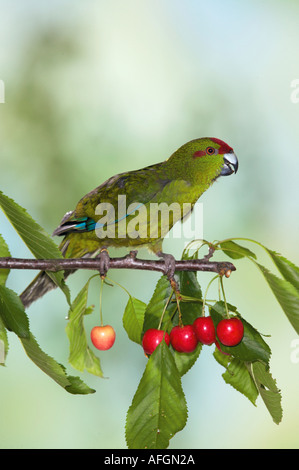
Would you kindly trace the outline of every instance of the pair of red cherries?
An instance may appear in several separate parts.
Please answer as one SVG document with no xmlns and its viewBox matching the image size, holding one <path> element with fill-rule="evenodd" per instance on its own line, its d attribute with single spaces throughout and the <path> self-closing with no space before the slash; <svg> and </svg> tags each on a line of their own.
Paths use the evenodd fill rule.
<svg viewBox="0 0 299 470">
<path fill-rule="evenodd" d="M 237 317 L 226 318 L 221 320 L 218 324 L 216 330 L 211 316 L 203 316 L 195 319 L 193 325 L 176 326 L 172 328 L 170 334 L 162 330 L 152 328 L 147 330 L 144 334 L 142 344 L 145 354 L 148 355 L 152 354 L 160 342 L 164 339 L 167 345 L 171 344 L 176 351 L 183 353 L 189 353 L 195 350 L 198 342 L 207 345 L 215 343 L 218 349 L 222 352 L 219 344 L 216 338 L 216 333 L 220 342 L 225 346 L 234 346 L 240 343 L 244 334 L 244 327 L 242 321 Z"/>
</svg>

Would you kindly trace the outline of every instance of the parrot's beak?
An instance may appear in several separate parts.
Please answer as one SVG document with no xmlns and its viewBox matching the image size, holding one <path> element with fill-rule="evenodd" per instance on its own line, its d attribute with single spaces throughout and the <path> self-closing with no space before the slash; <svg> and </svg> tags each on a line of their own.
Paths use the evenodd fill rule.
<svg viewBox="0 0 299 470">
<path fill-rule="evenodd" d="M 238 167 L 238 160 L 236 155 L 232 152 L 231 152 L 223 155 L 224 160 L 224 164 L 221 171 L 220 175 L 223 176 L 231 175 L 233 173 L 237 173 Z"/>
</svg>

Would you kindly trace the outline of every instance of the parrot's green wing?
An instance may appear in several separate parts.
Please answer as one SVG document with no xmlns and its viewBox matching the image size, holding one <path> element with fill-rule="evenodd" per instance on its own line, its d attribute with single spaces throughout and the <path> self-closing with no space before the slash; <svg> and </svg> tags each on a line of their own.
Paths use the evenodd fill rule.
<svg viewBox="0 0 299 470">
<path fill-rule="evenodd" d="M 75 211 L 66 214 L 59 227 L 55 230 L 54 235 L 67 235 L 72 238 L 73 245 L 76 238 L 75 234 L 81 234 L 80 242 L 85 241 L 85 247 L 88 240 L 91 247 L 92 241 L 107 245 L 120 246 L 130 246 L 146 244 L 152 245 L 165 236 L 175 223 L 186 215 L 186 211 L 182 212 L 183 202 L 190 201 L 190 184 L 182 179 L 174 180 L 167 177 L 164 172 L 161 163 L 138 171 L 119 174 L 111 178 L 82 198 L 77 205 Z"/>
<path fill-rule="evenodd" d="M 97 205 L 106 203 L 112 205 L 116 208 L 120 200 L 122 204 L 122 196 L 125 196 L 127 206 L 135 202 L 146 204 L 172 180 L 168 177 L 165 177 L 162 165 L 158 164 L 136 171 L 128 172 L 113 176 L 81 199 L 78 204 L 75 211 L 75 216 L 88 216 L 93 217 L 96 211 Z"/>
<path fill-rule="evenodd" d="M 118 212 L 123 213 L 127 207 L 134 203 L 146 204 L 170 182 L 170 179 L 157 177 L 157 170 L 161 164 L 157 164 L 138 171 L 124 173 L 113 176 L 92 191 L 85 195 L 78 203 L 75 210 L 67 213 L 62 220 L 58 228 L 54 231 L 53 235 L 64 235 L 67 233 L 79 231 L 81 233 L 94 230 L 95 224 L 99 218 L 101 210 L 106 206 L 106 210 L 114 208 L 116 217 L 112 221 L 116 222 L 117 218 Z"/>
</svg>

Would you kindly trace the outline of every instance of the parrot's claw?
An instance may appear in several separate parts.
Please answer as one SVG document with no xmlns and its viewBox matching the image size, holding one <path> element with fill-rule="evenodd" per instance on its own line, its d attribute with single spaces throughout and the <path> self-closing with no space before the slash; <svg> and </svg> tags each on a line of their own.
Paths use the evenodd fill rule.
<svg viewBox="0 0 299 470">
<path fill-rule="evenodd" d="M 138 252 L 137 250 L 131 250 L 129 254 L 126 256 L 131 259 L 136 259 Z"/>
<path fill-rule="evenodd" d="M 160 253 L 157 253 L 159 257 L 163 258 L 165 265 L 166 270 L 166 274 L 169 280 L 170 280 L 174 279 L 174 275 L 175 271 L 176 261 L 173 255 L 169 254 L 166 254 L 162 252 L 158 252 Z"/>
<path fill-rule="evenodd" d="M 106 248 L 102 248 L 99 254 L 99 270 L 101 277 L 106 277 L 107 271 L 108 273 L 110 262 L 110 257 L 108 252 Z"/>
</svg>

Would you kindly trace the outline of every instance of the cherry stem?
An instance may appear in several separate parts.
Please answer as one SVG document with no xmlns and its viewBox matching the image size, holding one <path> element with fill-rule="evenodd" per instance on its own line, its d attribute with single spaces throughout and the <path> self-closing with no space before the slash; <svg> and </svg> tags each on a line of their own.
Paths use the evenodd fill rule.
<svg viewBox="0 0 299 470">
<path fill-rule="evenodd" d="M 171 299 L 173 295 L 173 291 L 172 291 L 164 307 L 160 320 L 158 327 L 158 330 L 162 329 L 161 328 L 162 323 L 164 315 Z"/>
<path fill-rule="evenodd" d="M 202 311 L 202 315 L 204 318 L 205 314 L 205 309 L 207 294 L 210 286 L 215 279 L 219 277 L 218 273 L 217 275 L 213 277 L 210 281 L 207 286 L 203 300 Z"/>
<path fill-rule="evenodd" d="M 179 325 L 182 326 L 183 326 L 182 318 L 181 309 L 180 311 L 179 301 L 176 295 L 176 300 L 178 311 L 179 321 Z"/>
<path fill-rule="evenodd" d="M 222 292 L 225 305 L 226 313 L 228 319 L 230 318 L 229 313 L 229 312 L 226 300 L 224 288 L 223 283 L 223 279 L 221 275 L 220 277 L 220 283 Z"/>
<path fill-rule="evenodd" d="M 106 280 L 108 280 L 114 284 L 121 288 L 127 293 L 130 298 L 131 298 L 131 296 L 127 289 L 123 286 L 114 280 L 106 276 L 105 281 L 107 284 Z M 110 285 L 109 283 L 108 285 Z"/>
<path fill-rule="evenodd" d="M 100 296 L 100 320 L 101 326 L 103 326 L 103 322 L 102 307 L 102 295 L 103 291 L 104 277 L 101 277 L 101 281 Z"/>
<path fill-rule="evenodd" d="M 179 322 L 179 326 L 183 326 L 182 320 L 182 316 L 180 308 L 180 298 L 181 300 L 180 294 L 177 290 L 177 289 L 173 287 L 173 291 L 172 294 L 174 293 L 176 298 L 177 308 L 178 308 Z"/>
</svg>

